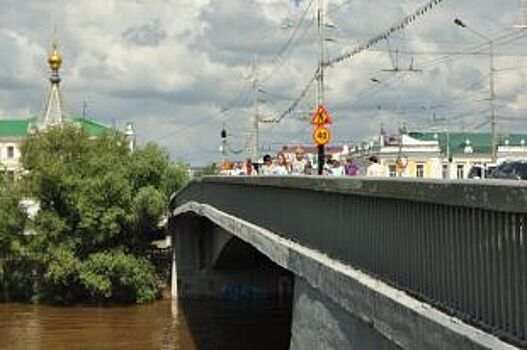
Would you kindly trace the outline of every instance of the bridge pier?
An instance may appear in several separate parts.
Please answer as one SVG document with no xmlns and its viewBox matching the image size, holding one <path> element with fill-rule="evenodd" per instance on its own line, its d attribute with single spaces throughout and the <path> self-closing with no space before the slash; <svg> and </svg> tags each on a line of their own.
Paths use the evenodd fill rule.
<svg viewBox="0 0 527 350">
<path fill-rule="evenodd" d="M 291 339 L 290 350 L 319 349 L 371 349 L 384 350 L 401 349 L 387 339 L 365 322 L 360 320 L 325 296 L 319 291 L 310 286 L 306 281 L 301 278 L 297 277 L 295 281 L 295 289 L 293 305 L 293 317 L 291 331 Z"/>
</svg>

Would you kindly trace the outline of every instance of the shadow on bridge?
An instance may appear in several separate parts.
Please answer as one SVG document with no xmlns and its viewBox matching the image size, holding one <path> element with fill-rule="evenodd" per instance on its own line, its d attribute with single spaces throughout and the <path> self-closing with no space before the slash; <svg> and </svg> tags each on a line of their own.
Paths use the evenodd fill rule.
<svg viewBox="0 0 527 350">
<path fill-rule="evenodd" d="M 221 229 L 208 220 L 191 215 L 177 219 L 178 233 L 175 237 L 177 261 L 177 271 L 180 302 L 198 349 L 289 349 L 294 283 L 294 275 L 278 265 L 247 243 Z"/>
</svg>

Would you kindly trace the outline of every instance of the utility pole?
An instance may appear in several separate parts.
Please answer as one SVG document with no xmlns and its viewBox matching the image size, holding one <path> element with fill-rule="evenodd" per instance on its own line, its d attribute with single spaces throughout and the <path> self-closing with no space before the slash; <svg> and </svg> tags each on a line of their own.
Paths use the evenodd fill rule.
<svg viewBox="0 0 527 350">
<path fill-rule="evenodd" d="M 489 82 L 489 87 L 490 93 L 489 100 L 491 111 L 491 128 L 492 140 L 491 159 L 494 164 L 497 160 L 497 118 L 495 101 L 494 72 L 495 74 L 494 61 L 494 57 L 493 42 L 489 40 L 490 73 Z"/>
<path fill-rule="evenodd" d="M 494 53 L 493 40 L 488 37 L 472 27 L 468 25 L 459 18 L 454 18 L 454 24 L 462 28 L 464 28 L 472 32 L 472 33 L 486 41 L 489 47 L 489 63 L 490 68 L 489 85 L 489 101 L 491 112 L 490 110 L 491 134 L 492 141 L 491 144 L 491 160 L 494 164 L 497 160 L 497 142 L 498 144 L 497 135 L 497 118 L 495 100 L 494 73 L 495 73 L 494 62 Z"/>
<path fill-rule="evenodd" d="M 257 162 L 259 158 L 259 124 L 260 120 L 259 111 L 258 81 L 257 62 L 257 57 L 255 56 L 253 64 L 252 75 L 253 98 L 254 108 L 253 130 L 253 134 L 251 152 L 251 157 L 253 162 Z"/>
<path fill-rule="evenodd" d="M 324 105 L 324 68 L 325 50 L 324 43 L 325 45 L 324 28 L 324 4 L 323 0 L 317 0 L 317 35 L 319 55 L 317 77 L 317 108 Z M 322 175 L 325 161 L 325 145 L 318 145 L 318 175 Z"/>
</svg>

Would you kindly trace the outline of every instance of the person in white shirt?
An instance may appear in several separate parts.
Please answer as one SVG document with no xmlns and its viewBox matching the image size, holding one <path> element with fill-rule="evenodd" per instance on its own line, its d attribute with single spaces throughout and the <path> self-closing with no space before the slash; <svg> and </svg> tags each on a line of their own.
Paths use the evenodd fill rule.
<svg viewBox="0 0 527 350">
<path fill-rule="evenodd" d="M 378 158 L 374 156 L 373 156 L 369 158 L 369 160 L 370 164 L 367 169 L 367 173 L 366 176 L 371 177 L 384 177 L 385 175 L 385 171 L 384 167 L 380 164 Z"/>
<path fill-rule="evenodd" d="M 276 163 L 274 167 L 273 174 L 274 175 L 280 176 L 289 175 L 289 169 L 284 154 L 278 151 L 276 159 Z"/>
<path fill-rule="evenodd" d="M 243 170 L 242 165 L 240 162 L 236 162 L 233 164 L 233 168 L 231 171 L 231 176 L 241 176 L 245 175 L 245 174 Z"/>
<path fill-rule="evenodd" d="M 303 175 L 307 174 L 308 166 L 308 161 L 305 159 L 304 154 L 304 150 L 300 147 L 295 150 L 295 156 L 291 163 L 291 174 L 294 175 Z"/>
<path fill-rule="evenodd" d="M 251 159 L 247 159 L 243 166 L 243 171 L 245 176 L 253 176 L 258 175 L 258 174 L 253 164 Z"/>
<path fill-rule="evenodd" d="M 332 175 L 335 176 L 345 176 L 345 169 L 342 165 L 338 160 L 334 160 L 333 162 Z"/>
<path fill-rule="evenodd" d="M 259 173 L 262 175 L 267 176 L 274 175 L 274 167 L 271 156 L 268 154 L 266 154 L 263 158 L 263 164 Z"/>
</svg>

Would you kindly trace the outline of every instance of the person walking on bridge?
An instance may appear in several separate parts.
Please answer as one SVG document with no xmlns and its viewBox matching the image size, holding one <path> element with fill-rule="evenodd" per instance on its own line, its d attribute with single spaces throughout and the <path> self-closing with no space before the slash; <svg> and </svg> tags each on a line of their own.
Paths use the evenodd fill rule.
<svg viewBox="0 0 527 350">
<path fill-rule="evenodd" d="M 304 149 L 300 147 L 298 147 L 295 151 L 295 156 L 291 163 L 291 174 L 294 175 L 304 175 L 308 173 L 308 168 L 309 168 L 307 159 L 305 157 Z"/>
<path fill-rule="evenodd" d="M 345 171 L 346 176 L 357 176 L 359 171 L 359 167 L 354 163 L 353 164 L 353 159 L 349 156 L 346 158 Z"/>
<path fill-rule="evenodd" d="M 276 163 L 274 166 L 273 175 L 281 176 L 288 175 L 289 175 L 290 171 L 289 169 L 289 165 L 286 160 L 285 156 L 282 152 L 278 152 L 276 158 Z"/>
<path fill-rule="evenodd" d="M 369 160 L 370 164 L 367 169 L 367 176 L 370 177 L 384 177 L 385 175 L 385 171 L 384 167 L 380 164 L 379 165 L 379 160 L 377 157 L 373 156 L 369 158 Z"/>
<path fill-rule="evenodd" d="M 271 156 L 269 154 L 265 154 L 263 158 L 263 164 L 261 167 L 261 169 L 260 174 L 266 176 L 270 176 L 274 174 L 274 167 Z"/>
</svg>

